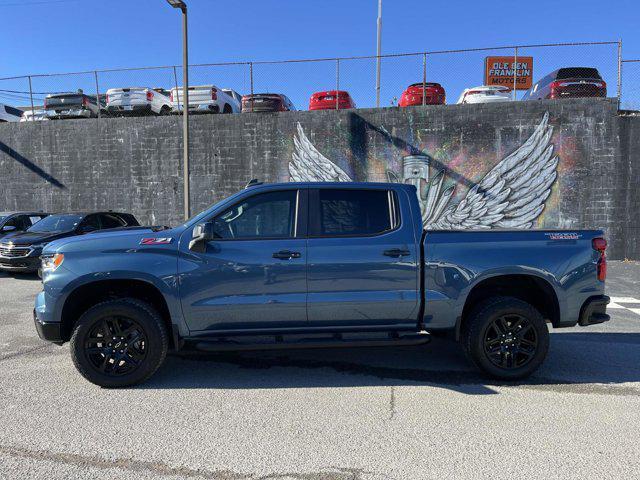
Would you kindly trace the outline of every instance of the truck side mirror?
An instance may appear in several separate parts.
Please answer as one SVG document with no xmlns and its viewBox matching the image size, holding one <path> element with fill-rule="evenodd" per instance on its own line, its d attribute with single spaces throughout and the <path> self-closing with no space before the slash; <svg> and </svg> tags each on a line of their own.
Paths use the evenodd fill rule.
<svg viewBox="0 0 640 480">
<path fill-rule="evenodd" d="M 214 239 L 215 238 L 214 229 L 214 222 L 206 222 L 204 223 L 197 224 L 193 231 L 192 239 L 189 244 L 189 249 L 196 252 L 200 253 L 204 253 L 206 250 L 206 243 Z"/>
<path fill-rule="evenodd" d="M 1 231 L 4 233 L 14 232 L 18 229 L 14 226 L 12 226 L 6 225 L 2 227 Z"/>
</svg>

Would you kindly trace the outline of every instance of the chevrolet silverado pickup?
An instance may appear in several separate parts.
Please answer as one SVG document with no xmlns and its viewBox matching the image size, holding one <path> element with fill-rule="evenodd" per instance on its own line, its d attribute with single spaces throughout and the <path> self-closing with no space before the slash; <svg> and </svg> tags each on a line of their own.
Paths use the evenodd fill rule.
<svg viewBox="0 0 640 480">
<path fill-rule="evenodd" d="M 39 337 L 58 344 L 70 342 L 72 360 L 80 373 L 89 381 L 104 387 L 121 387 L 144 382 L 160 367 L 168 351 L 191 349 L 214 351 L 261 349 L 414 345 L 427 343 L 434 332 L 452 332 L 476 367 L 489 376 L 512 381 L 531 374 L 544 360 L 549 346 L 549 323 L 555 328 L 591 325 L 609 320 L 604 285 L 606 273 L 605 241 L 600 230 L 542 230 L 425 231 L 415 186 L 397 183 L 288 183 L 252 185 L 207 209 L 177 228 L 165 230 L 145 229 L 111 231 L 53 241 L 44 248 L 42 262 L 43 290 L 37 297 L 33 316 Z"/>
</svg>

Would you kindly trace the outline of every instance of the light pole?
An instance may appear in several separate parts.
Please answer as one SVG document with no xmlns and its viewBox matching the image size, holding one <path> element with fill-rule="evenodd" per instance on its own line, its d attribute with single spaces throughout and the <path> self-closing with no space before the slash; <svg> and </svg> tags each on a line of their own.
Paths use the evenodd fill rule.
<svg viewBox="0 0 640 480">
<path fill-rule="evenodd" d="M 188 69 L 188 45 L 187 22 L 187 4 L 182 0 L 166 0 L 173 8 L 178 8 L 182 11 L 183 27 L 183 93 L 182 97 L 183 129 L 183 173 L 184 205 L 184 215 L 186 221 L 190 216 L 190 186 L 189 163 L 189 118 Z M 180 103 L 178 97 L 178 105 Z"/>
<path fill-rule="evenodd" d="M 381 48 L 382 12 L 382 0 L 378 0 L 378 5 L 377 30 L 377 44 L 376 79 L 376 107 L 379 107 L 380 99 L 380 92 L 381 58 L 380 59 L 381 52 Z"/>
</svg>

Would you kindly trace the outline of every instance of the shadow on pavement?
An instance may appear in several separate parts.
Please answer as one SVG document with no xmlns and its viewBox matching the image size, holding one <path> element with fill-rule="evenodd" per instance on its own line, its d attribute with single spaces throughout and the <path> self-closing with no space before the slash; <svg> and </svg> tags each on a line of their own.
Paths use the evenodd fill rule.
<svg viewBox="0 0 640 480">
<path fill-rule="evenodd" d="M 11 278 L 18 281 L 22 280 L 29 281 L 40 281 L 40 278 L 36 272 L 30 273 L 16 273 L 8 271 L 0 271 L 0 278 Z"/>
<path fill-rule="evenodd" d="M 567 333 L 552 333 L 550 351 L 546 362 L 536 374 L 525 381 L 505 382 L 492 380 L 477 372 L 466 359 L 457 344 L 451 341 L 436 338 L 429 345 L 417 347 L 342 349 L 294 350 L 275 352 L 246 352 L 215 354 L 183 354 L 170 356 L 162 369 L 141 388 L 156 389 L 207 388 L 220 389 L 325 388 L 412 385 L 420 384 L 448 389 L 471 395 L 499 394 L 494 387 L 503 386 L 578 393 L 598 393 L 620 395 L 639 394 L 637 387 L 619 385 L 629 382 L 640 382 L 640 333 L 625 333 L 571 332 Z"/>
</svg>

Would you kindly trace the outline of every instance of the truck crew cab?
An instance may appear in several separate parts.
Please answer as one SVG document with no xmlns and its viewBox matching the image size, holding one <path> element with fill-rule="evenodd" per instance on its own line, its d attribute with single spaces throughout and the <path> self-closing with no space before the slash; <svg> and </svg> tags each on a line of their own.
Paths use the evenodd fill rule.
<svg viewBox="0 0 640 480">
<path fill-rule="evenodd" d="M 288 183 L 254 185 L 224 200 L 171 231 L 140 230 L 107 232 L 55 241 L 45 247 L 42 260 L 43 290 L 37 297 L 33 318 L 40 337 L 58 344 L 70 342 L 72 359 L 79 372 L 89 381 L 105 387 L 122 387 L 146 381 L 161 365 L 168 351 L 193 348 L 207 351 L 344 346 L 392 346 L 428 343 L 432 331 L 452 331 L 476 366 L 491 377 L 517 380 L 530 374 L 544 361 L 549 344 L 548 322 L 556 328 L 607 322 L 604 280 L 606 273 L 605 246 L 601 231 L 424 231 L 415 186 L 395 183 Z"/>
</svg>

